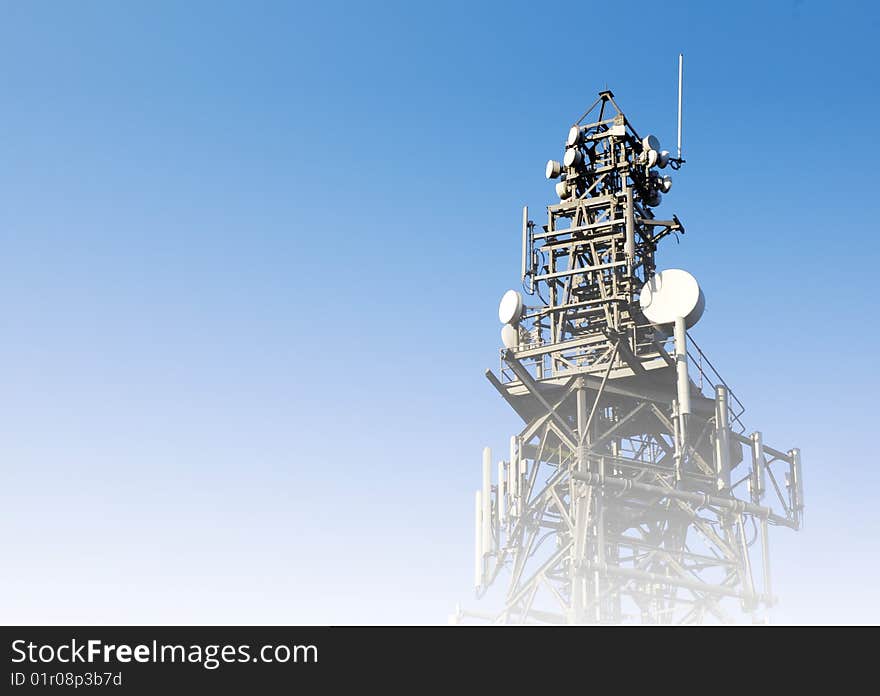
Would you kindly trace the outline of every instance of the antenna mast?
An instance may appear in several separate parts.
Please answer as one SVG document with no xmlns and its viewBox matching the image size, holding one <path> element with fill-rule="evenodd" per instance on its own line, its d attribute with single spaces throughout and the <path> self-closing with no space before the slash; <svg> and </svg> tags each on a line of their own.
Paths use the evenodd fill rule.
<svg viewBox="0 0 880 696">
<path fill-rule="evenodd" d="M 804 508 L 800 450 L 781 451 L 765 445 L 761 432 L 746 433 L 742 405 L 687 332 L 701 317 L 706 300 L 695 278 L 679 268 L 658 271 L 654 257 L 661 241 L 685 230 L 677 215 L 657 212 L 673 181 L 661 170 L 680 166 L 652 135 L 639 135 L 607 89 L 567 133 L 563 160 L 547 162 L 546 177 L 555 181 L 556 199 L 547 207 L 546 224 L 535 226 L 524 209 L 522 224 L 523 273 L 533 293 L 527 306 L 518 290 L 505 293 L 497 314 L 503 325 L 500 372 L 485 375 L 524 424 L 499 462 L 487 448 L 482 455 L 482 486 L 476 496 L 476 595 L 493 594 L 501 608 L 490 616 L 496 622 L 617 623 L 690 623 L 712 618 L 726 623 L 731 608 L 751 612 L 774 604 L 769 575 L 768 526 L 800 527 Z M 679 56 L 679 153 L 681 157 L 681 60 Z M 491 482 L 493 460 L 497 462 L 497 481 Z"/>
</svg>

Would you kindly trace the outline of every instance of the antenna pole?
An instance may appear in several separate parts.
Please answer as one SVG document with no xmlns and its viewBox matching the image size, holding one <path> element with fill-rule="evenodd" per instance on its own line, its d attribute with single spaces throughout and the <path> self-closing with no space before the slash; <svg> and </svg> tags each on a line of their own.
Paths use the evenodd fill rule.
<svg viewBox="0 0 880 696">
<path fill-rule="evenodd" d="M 681 160 L 682 156 L 682 86 L 683 64 L 683 54 L 679 53 L 678 80 L 678 117 L 677 140 L 678 159 Z"/>
</svg>

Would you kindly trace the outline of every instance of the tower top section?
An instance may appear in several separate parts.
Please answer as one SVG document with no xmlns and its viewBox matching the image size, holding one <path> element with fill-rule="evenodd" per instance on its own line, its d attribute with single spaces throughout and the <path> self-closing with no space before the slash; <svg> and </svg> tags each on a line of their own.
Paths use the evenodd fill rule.
<svg viewBox="0 0 880 696">
<path fill-rule="evenodd" d="M 555 182 L 556 201 L 547 206 L 547 223 L 537 226 L 524 208 L 522 231 L 522 284 L 527 295 L 520 311 L 504 314 L 509 318 L 502 332 L 503 344 L 540 380 L 562 380 L 574 373 L 608 371 L 612 377 L 637 374 L 669 366 L 660 343 L 666 338 L 644 315 L 638 301 L 641 289 L 656 273 L 655 253 L 661 240 L 672 234 L 685 232 L 676 214 L 664 220 L 656 211 L 672 186 L 671 171 L 679 168 L 683 161 L 664 150 L 655 135 L 639 133 L 616 103 L 613 93 L 606 89 L 569 129 L 564 142 L 562 160 L 548 160 L 544 175 Z M 508 293 L 505 306 L 520 306 Z"/>
<path fill-rule="evenodd" d="M 610 89 L 599 93 L 597 100 L 570 128 L 564 146 L 563 161 L 549 160 L 545 172 L 548 179 L 559 179 L 555 192 L 562 201 L 599 195 L 619 183 L 609 179 L 608 174 L 614 172 L 628 176 L 635 187 L 640 201 L 651 207 L 656 207 L 671 187 L 671 178 L 660 173 L 656 169 L 679 169 L 683 160 L 671 156 L 670 152 L 661 148 L 659 140 L 652 134 L 640 135 L 616 103 Z"/>
</svg>

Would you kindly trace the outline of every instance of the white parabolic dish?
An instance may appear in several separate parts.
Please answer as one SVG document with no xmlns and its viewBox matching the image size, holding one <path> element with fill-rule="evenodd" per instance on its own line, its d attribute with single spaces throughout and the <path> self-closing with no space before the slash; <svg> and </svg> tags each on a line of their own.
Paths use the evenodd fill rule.
<svg viewBox="0 0 880 696">
<path fill-rule="evenodd" d="M 508 290 L 503 296 L 499 305 L 498 316 L 502 324 L 517 324 L 522 314 L 523 305 L 521 293 L 514 290 Z"/>
<path fill-rule="evenodd" d="M 674 323 L 677 318 L 685 318 L 685 325 L 689 328 L 695 325 L 701 317 L 705 308 L 705 297 L 693 275 L 681 269 L 668 269 L 657 273 L 643 286 L 640 296 L 640 306 L 646 318 L 654 324 L 659 325 Z"/>
<path fill-rule="evenodd" d="M 518 330 L 512 324 L 506 324 L 502 327 L 501 334 L 502 344 L 507 348 L 512 350 L 517 348 L 519 341 Z"/>
</svg>

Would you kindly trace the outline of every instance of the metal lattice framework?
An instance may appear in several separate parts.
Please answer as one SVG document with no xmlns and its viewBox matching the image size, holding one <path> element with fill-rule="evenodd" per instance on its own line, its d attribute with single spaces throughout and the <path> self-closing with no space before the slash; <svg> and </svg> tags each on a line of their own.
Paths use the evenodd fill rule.
<svg viewBox="0 0 880 696">
<path fill-rule="evenodd" d="M 799 450 L 780 451 L 764 445 L 760 432 L 745 435 L 742 405 L 690 336 L 672 348 L 668 328 L 650 325 L 639 308 L 639 290 L 656 273 L 655 254 L 660 240 L 685 230 L 677 217 L 657 219 L 653 213 L 670 184 L 656 169 L 683 164 L 664 153 L 652 136 L 640 137 L 606 90 L 569 132 L 564 163 L 548 162 L 548 177 L 561 179 L 555 188 L 561 201 L 547 207 L 547 223 L 539 231 L 524 210 L 522 275 L 525 289 L 536 300 L 515 319 L 514 342 L 502 351 L 500 376 L 487 370 L 487 378 L 521 418 L 524 428 L 511 439 L 509 458 L 498 463 L 494 484 L 491 452 L 483 451 L 483 486 L 476 497 L 476 584 L 479 597 L 507 582 L 500 611 L 480 616 L 501 622 L 697 622 L 709 617 L 728 622 L 735 603 L 748 613 L 773 603 L 769 563 L 768 528 L 775 525 L 799 529 L 804 506 Z M 690 407 L 683 410 L 676 382 L 684 366 Z"/>
</svg>

